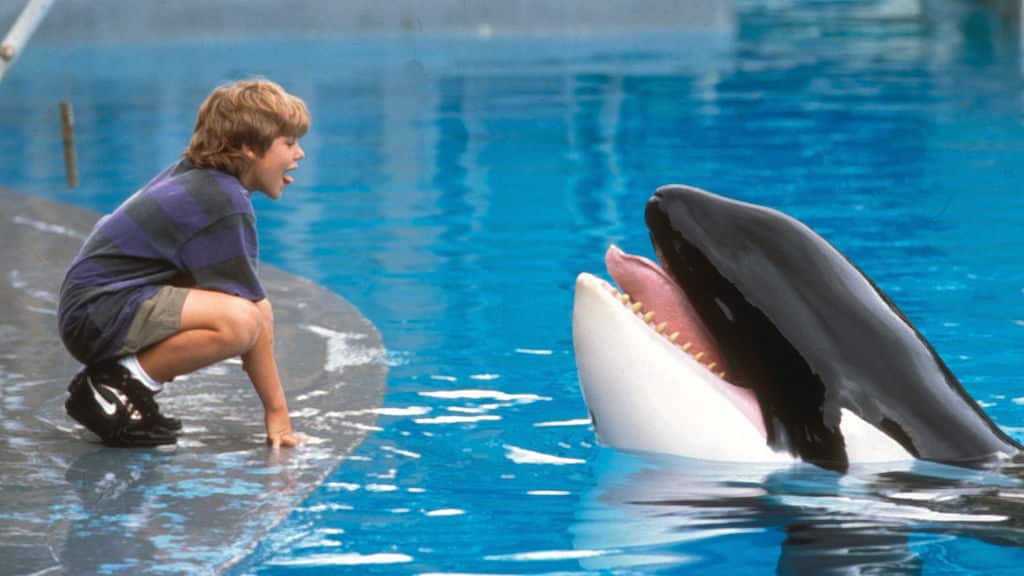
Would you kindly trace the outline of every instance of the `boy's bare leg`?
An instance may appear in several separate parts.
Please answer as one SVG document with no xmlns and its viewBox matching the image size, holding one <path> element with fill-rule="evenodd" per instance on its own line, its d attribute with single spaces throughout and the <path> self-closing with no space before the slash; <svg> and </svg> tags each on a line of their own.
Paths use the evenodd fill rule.
<svg viewBox="0 0 1024 576">
<path fill-rule="evenodd" d="M 273 354 L 273 318 L 270 303 L 266 299 L 257 303 L 220 292 L 190 289 L 182 310 L 180 332 L 140 352 L 137 356 L 143 369 L 155 380 L 166 381 L 176 376 L 191 372 L 231 357 L 242 356 L 243 364 L 264 406 L 268 441 L 273 447 L 298 445 L 299 440 L 292 431 L 285 398 Z"/>
</svg>

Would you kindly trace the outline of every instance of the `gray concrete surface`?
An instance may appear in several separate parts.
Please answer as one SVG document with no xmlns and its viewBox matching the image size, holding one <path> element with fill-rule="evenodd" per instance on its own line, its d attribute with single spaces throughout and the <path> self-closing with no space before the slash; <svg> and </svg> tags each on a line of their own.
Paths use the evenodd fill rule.
<svg viewBox="0 0 1024 576">
<path fill-rule="evenodd" d="M 226 362 L 170 383 L 160 398 L 164 411 L 183 418 L 185 428 L 178 445 L 156 449 L 107 449 L 63 413 L 66 383 L 80 366 L 64 352 L 55 331 L 56 297 L 63 272 L 98 215 L 86 211 L 0 189 L 0 264 L 0 464 L 0 574 L 204 574 L 221 572 L 252 550 L 261 537 L 315 489 L 338 463 L 358 445 L 373 424 L 385 390 L 387 364 L 381 338 L 374 326 L 344 299 L 305 280 L 265 266 L 262 275 L 275 309 L 277 355 L 296 429 L 315 438 L 301 449 L 274 451 L 265 448 L 261 406 L 237 362 Z"/>
</svg>

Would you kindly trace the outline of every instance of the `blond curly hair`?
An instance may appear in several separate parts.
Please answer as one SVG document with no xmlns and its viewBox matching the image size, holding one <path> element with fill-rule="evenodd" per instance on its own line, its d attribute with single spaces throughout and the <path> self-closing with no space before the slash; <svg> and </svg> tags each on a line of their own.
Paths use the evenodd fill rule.
<svg viewBox="0 0 1024 576">
<path fill-rule="evenodd" d="M 238 81 L 220 86 L 213 91 L 200 106 L 193 135 L 185 154 L 196 167 L 216 169 L 238 177 L 251 160 L 245 154 L 246 147 L 261 156 L 268 150 L 275 138 L 282 136 L 300 138 L 309 130 L 310 115 L 304 102 L 299 98 L 286 92 L 280 85 L 268 80 L 258 79 Z"/>
</svg>

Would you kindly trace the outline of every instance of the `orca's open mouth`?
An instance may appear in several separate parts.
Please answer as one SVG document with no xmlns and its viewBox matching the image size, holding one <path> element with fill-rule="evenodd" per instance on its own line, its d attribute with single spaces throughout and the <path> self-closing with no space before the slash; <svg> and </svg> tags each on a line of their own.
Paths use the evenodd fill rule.
<svg viewBox="0 0 1024 576">
<path fill-rule="evenodd" d="M 629 307 L 653 329 L 662 334 L 683 351 L 689 354 L 722 380 L 726 379 L 725 360 L 721 351 L 682 289 L 658 264 L 642 256 L 629 254 L 612 244 L 605 253 L 606 268 L 621 290 L 620 300 Z"/>
<path fill-rule="evenodd" d="M 618 286 L 615 296 L 639 318 L 683 352 L 688 354 L 709 372 L 717 377 L 716 388 L 734 404 L 755 426 L 762 434 L 766 434 L 763 417 L 753 391 L 738 384 L 738 370 L 731 369 L 727 355 L 702 320 L 685 292 L 661 266 L 647 258 L 627 253 L 612 244 L 605 253 L 606 268 Z"/>
</svg>

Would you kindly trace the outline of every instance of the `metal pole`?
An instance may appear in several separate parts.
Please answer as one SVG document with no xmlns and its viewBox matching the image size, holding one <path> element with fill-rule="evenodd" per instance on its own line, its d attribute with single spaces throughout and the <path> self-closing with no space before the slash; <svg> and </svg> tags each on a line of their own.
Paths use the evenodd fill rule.
<svg viewBox="0 0 1024 576">
<path fill-rule="evenodd" d="M 66 173 L 67 184 L 69 188 L 76 188 L 78 184 L 77 156 L 74 141 L 74 126 L 72 108 L 70 101 L 61 101 L 60 106 L 61 114 L 62 136 Z"/>
<path fill-rule="evenodd" d="M 55 0 L 29 0 L 16 20 L 0 46 L 0 82 L 23 50 L 25 45 L 47 14 Z"/>
</svg>

